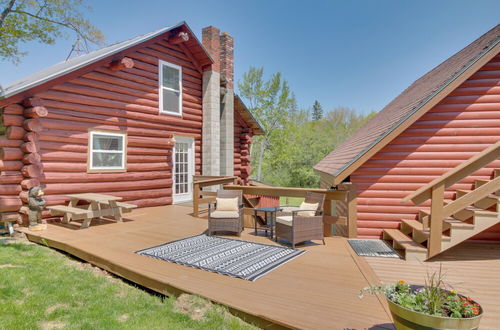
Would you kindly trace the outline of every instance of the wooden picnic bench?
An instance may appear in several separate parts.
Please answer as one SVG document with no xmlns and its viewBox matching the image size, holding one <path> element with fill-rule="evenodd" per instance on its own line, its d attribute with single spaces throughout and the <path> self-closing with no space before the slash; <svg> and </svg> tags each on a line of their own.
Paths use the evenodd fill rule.
<svg viewBox="0 0 500 330">
<path fill-rule="evenodd" d="M 68 205 L 57 205 L 47 207 L 53 215 L 63 215 L 62 222 L 68 224 L 73 220 L 84 220 L 80 228 L 88 228 L 93 218 L 102 218 L 113 217 L 117 222 L 122 222 L 122 214 L 125 213 L 130 212 L 138 206 L 129 203 L 117 202 L 123 198 L 114 196 L 94 193 L 83 193 L 81 194 L 75 194 L 67 195 L 70 199 Z M 87 205 L 77 205 L 81 200 L 90 203 Z"/>
</svg>

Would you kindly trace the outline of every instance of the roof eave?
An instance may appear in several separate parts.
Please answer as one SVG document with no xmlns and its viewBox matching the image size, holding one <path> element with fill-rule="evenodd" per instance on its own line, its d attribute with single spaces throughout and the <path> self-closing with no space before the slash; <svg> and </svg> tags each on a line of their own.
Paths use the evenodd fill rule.
<svg viewBox="0 0 500 330">
<path fill-rule="evenodd" d="M 151 34 L 146 34 L 147 36 L 143 38 L 139 38 L 132 42 L 128 43 L 124 42 L 123 46 L 114 49 L 99 55 L 92 57 L 85 61 L 81 62 L 69 67 L 38 79 L 26 84 L 19 88 L 15 88 L 6 92 L 0 88 L 0 100 L 4 100 L 43 84 L 60 77 L 104 59 L 127 49 L 135 46 L 159 36 L 160 35 L 178 28 L 184 26 L 195 40 L 211 63 L 215 63 L 213 59 L 185 21 L 182 21 L 172 26 L 163 28 Z"/>
<path fill-rule="evenodd" d="M 389 141 L 380 147 L 379 144 L 399 127 L 408 121 L 408 119 L 427 107 L 432 108 L 435 104 L 439 102 L 450 93 L 447 89 L 450 85 L 462 78 L 460 83 L 466 80 L 473 72 L 467 77 L 465 73 L 475 67 L 477 63 L 481 63 L 480 66 L 484 65 L 487 61 L 491 60 L 500 50 L 500 38 L 497 38 L 491 45 L 483 50 L 480 54 L 470 61 L 465 66 L 446 81 L 428 97 L 422 101 L 416 106 L 406 115 L 372 143 L 355 157 L 334 173 L 330 173 L 314 168 L 317 171 L 328 174 L 334 178 L 333 184 L 336 185 L 340 183 L 360 166 L 361 164 L 355 167 L 353 165 L 360 159 L 376 147 L 379 149 L 386 145 Z M 409 124 L 412 124 L 418 117 L 417 118 Z M 431 103 L 432 101 L 432 105 L 428 106 Z"/>
</svg>

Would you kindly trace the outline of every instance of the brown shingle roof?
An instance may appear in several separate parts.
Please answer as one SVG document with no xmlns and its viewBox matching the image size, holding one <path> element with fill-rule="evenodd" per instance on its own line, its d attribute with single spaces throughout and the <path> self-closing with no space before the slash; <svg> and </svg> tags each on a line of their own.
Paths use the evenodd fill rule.
<svg viewBox="0 0 500 330">
<path fill-rule="evenodd" d="M 387 135 L 430 100 L 444 87 L 461 75 L 469 65 L 475 62 L 495 46 L 500 40 L 500 24 L 427 73 L 412 84 L 355 133 L 318 163 L 313 169 L 336 177 L 341 174 L 345 178 L 357 168 L 350 168 L 348 173 L 343 173 L 349 166 L 383 139 Z"/>
</svg>

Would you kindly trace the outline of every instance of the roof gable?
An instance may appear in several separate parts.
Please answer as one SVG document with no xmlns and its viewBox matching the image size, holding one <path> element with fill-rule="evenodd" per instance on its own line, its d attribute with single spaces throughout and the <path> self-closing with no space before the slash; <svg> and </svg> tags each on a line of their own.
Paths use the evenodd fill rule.
<svg viewBox="0 0 500 330">
<path fill-rule="evenodd" d="M 454 89 L 460 83 L 464 81 L 478 69 L 497 54 L 500 48 L 500 24 L 482 36 L 417 80 L 385 107 L 359 130 L 317 164 L 314 169 L 322 174 L 326 174 L 331 177 L 331 184 L 338 184 L 364 163 L 364 161 L 391 141 L 394 137 L 411 124 Z"/>
<path fill-rule="evenodd" d="M 199 61 L 201 65 L 209 65 L 214 62 L 203 46 L 189 27 L 186 22 L 181 22 L 175 25 L 167 27 L 117 43 L 83 55 L 63 61 L 14 82 L 0 89 L 0 102 L 11 97 L 68 74 L 100 61 L 108 58 L 112 60 L 114 55 L 151 40 L 168 34 L 173 31 L 183 31 L 188 33 L 190 37 L 185 43 L 187 48 L 191 51 L 194 57 Z"/>
</svg>

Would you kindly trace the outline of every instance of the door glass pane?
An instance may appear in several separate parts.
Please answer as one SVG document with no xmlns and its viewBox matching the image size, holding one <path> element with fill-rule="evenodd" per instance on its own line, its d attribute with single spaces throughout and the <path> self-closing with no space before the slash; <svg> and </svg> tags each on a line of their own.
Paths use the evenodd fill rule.
<svg viewBox="0 0 500 330">
<path fill-rule="evenodd" d="M 186 194 L 190 192 L 189 183 L 189 175 L 191 174 L 189 170 L 189 144 L 182 142 L 177 142 L 175 146 L 175 184 L 175 194 Z"/>
</svg>

